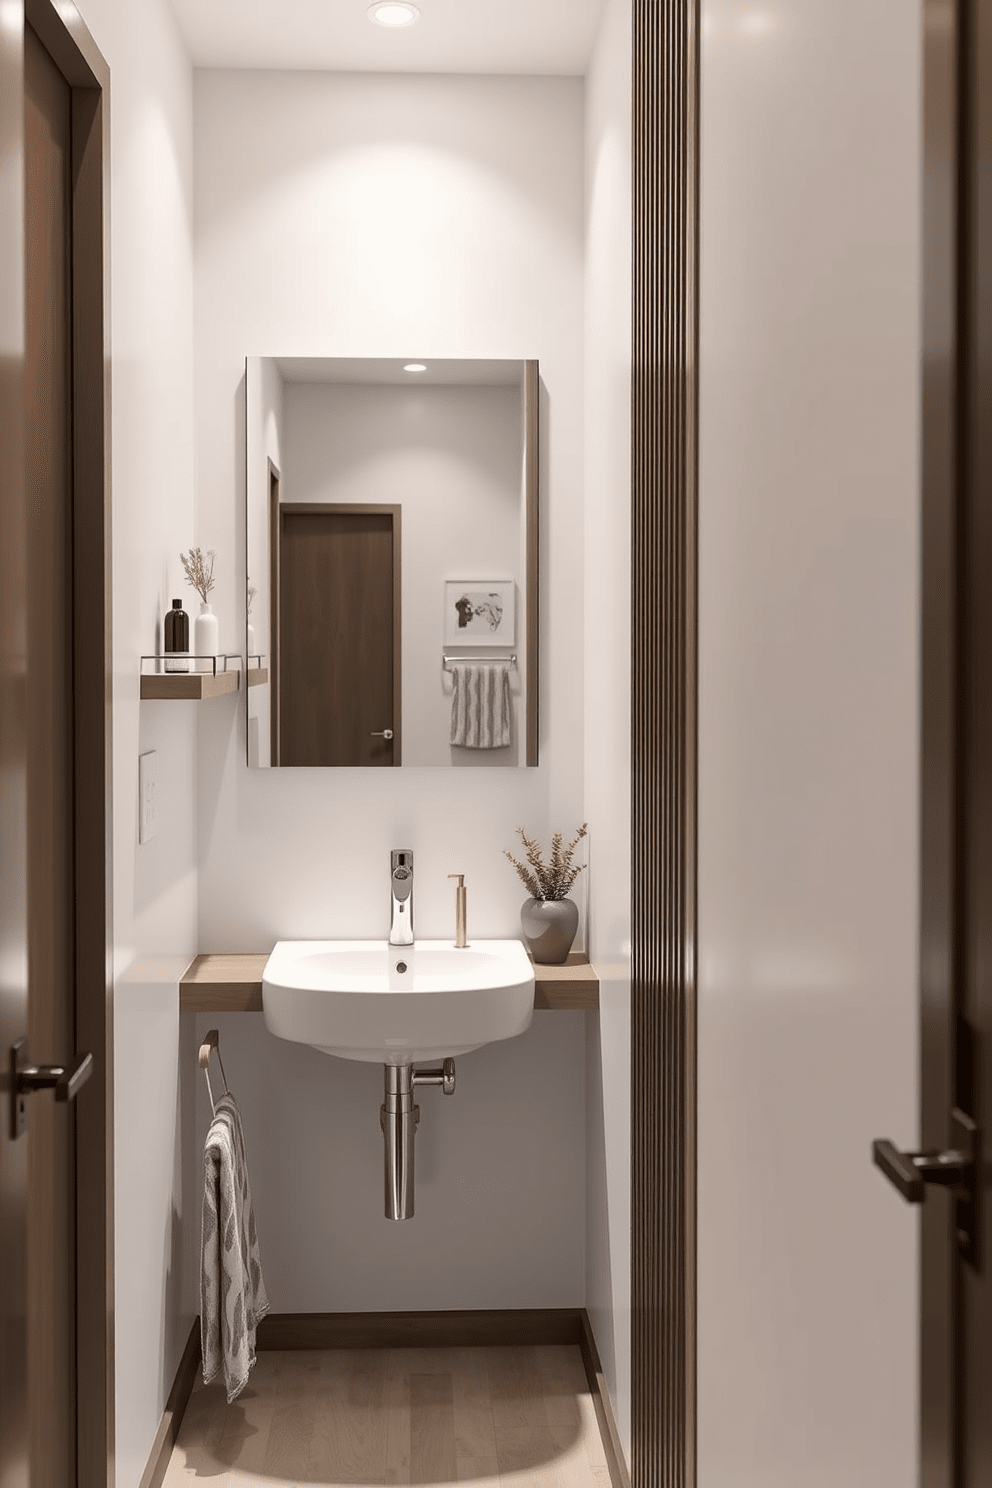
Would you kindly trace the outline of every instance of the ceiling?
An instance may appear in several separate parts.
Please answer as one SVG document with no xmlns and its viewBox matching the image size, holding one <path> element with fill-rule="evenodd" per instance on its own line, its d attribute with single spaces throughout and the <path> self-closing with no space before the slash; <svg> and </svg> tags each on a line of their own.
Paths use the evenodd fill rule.
<svg viewBox="0 0 992 1488">
<path fill-rule="evenodd" d="M 392 30 L 371 24 L 366 15 L 369 0 L 171 0 L 195 67 L 389 72 L 584 75 L 605 0 L 417 0 L 421 19 L 412 27 Z"/>
<path fill-rule="evenodd" d="M 424 372 L 410 373 L 404 370 L 405 359 L 278 357 L 274 359 L 285 382 L 322 383 L 341 383 L 349 385 L 405 385 L 410 387 L 429 385 L 523 386 L 525 362 L 518 360 L 466 360 L 429 358 Z"/>
</svg>

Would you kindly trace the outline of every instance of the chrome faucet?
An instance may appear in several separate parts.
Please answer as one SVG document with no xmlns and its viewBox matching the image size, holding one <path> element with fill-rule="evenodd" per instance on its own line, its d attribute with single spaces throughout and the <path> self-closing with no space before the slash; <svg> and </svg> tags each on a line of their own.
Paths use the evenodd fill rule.
<svg viewBox="0 0 992 1488">
<path fill-rule="evenodd" d="M 393 849 L 391 853 L 391 922 L 389 940 L 390 946 L 405 946 L 414 944 L 413 919 L 413 849 Z"/>
</svg>

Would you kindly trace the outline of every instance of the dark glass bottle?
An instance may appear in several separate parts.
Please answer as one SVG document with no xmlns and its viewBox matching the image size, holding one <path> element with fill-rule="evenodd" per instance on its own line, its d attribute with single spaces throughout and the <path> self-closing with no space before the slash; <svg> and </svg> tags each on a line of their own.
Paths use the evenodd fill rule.
<svg viewBox="0 0 992 1488">
<path fill-rule="evenodd" d="M 164 649 L 166 653 L 178 653 L 187 659 L 189 652 L 189 617 L 183 609 L 181 599 L 175 598 L 172 602 L 172 609 L 165 615 L 164 630 Z M 180 660 L 167 660 L 165 664 L 165 672 L 189 672 L 189 660 Z"/>
</svg>

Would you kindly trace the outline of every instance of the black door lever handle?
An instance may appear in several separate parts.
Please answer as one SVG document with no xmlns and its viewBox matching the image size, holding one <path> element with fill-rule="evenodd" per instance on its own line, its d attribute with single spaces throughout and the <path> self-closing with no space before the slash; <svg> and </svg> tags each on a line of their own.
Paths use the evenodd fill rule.
<svg viewBox="0 0 992 1488">
<path fill-rule="evenodd" d="M 887 1138 L 872 1142 L 872 1159 L 908 1203 L 923 1203 L 928 1182 L 952 1189 L 954 1220 L 958 1249 L 962 1257 L 973 1265 L 978 1265 L 977 1235 L 978 1177 L 981 1167 L 981 1134 L 975 1121 L 956 1106 L 950 1113 L 951 1141 L 956 1145 L 948 1150 L 931 1150 L 920 1152 L 904 1152 Z"/>
<path fill-rule="evenodd" d="M 967 1181 L 970 1162 L 968 1155 L 958 1151 L 938 1151 L 914 1153 L 904 1153 L 887 1139 L 874 1141 L 872 1147 L 873 1159 L 906 1200 L 912 1203 L 923 1203 L 925 1196 L 925 1183 L 954 1187 L 960 1186 Z"/>
<path fill-rule="evenodd" d="M 17 1072 L 17 1091 L 22 1092 L 53 1088 L 56 1102 L 72 1101 L 93 1072 L 93 1059 L 89 1052 L 76 1057 L 69 1066 L 53 1065 L 22 1065 Z"/>
<path fill-rule="evenodd" d="M 878 1139 L 872 1142 L 872 1159 L 908 1203 L 923 1203 L 925 1196 L 924 1180 L 914 1163 L 915 1154 L 902 1152 L 890 1139 Z"/>
<path fill-rule="evenodd" d="M 925 1196 L 925 1185 L 929 1183 L 952 1188 L 974 1188 L 977 1153 L 977 1129 L 974 1122 L 956 1107 L 951 1115 L 952 1131 L 961 1148 L 915 1152 L 904 1152 L 888 1139 L 875 1140 L 872 1144 L 873 1161 L 909 1203 L 923 1203 Z"/>
<path fill-rule="evenodd" d="M 72 1102 L 93 1071 L 94 1063 L 91 1053 L 79 1054 L 69 1065 L 36 1065 L 31 1062 L 27 1038 L 22 1036 L 12 1047 L 9 1056 L 9 1081 L 11 1101 L 11 1137 L 16 1140 L 27 1128 L 27 1097 L 31 1092 L 51 1088 L 56 1102 Z"/>
</svg>

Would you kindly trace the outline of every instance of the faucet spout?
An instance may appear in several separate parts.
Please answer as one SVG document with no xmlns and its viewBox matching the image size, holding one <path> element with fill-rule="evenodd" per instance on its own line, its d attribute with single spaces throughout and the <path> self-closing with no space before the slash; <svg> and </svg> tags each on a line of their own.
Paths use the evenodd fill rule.
<svg viewBox="0 0 992 1488">
<path fill-rule="evenodd" d="M 389 941 L 390 946 L 405 946 L 414 944 L 413 917 L 413 849 L 394 849 L 391 853 L 391 919 Z"/>
</svg>

